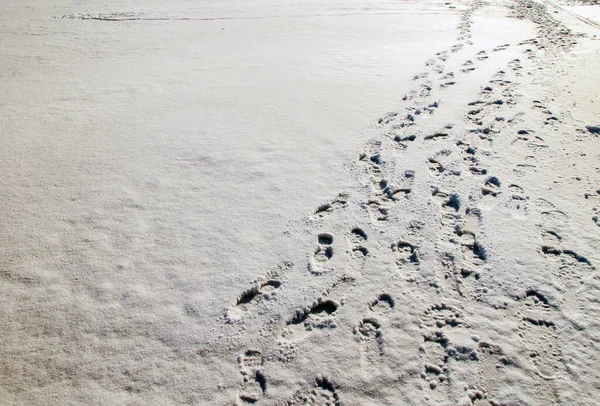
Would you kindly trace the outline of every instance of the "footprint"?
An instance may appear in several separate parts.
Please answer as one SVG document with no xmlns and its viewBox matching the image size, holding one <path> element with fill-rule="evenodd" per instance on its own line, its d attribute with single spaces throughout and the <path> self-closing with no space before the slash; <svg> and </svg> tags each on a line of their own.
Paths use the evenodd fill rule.
<svg viewBox="0 0 600 406">
<path fill-rule="evenodd" d="M 524 68 L 523 67 L 520 60 L 518 58 L 508 62 L 507 66 L 512 69 L 515 73 L 515 76 L 522 76 L 522 75 L 519 71 Z"/>
<path fill-rule="evenodd" d="M 365 151 L 359 155 L 359 162 L 365 163 L 367 167 L 367 171 L 374 177 L 374 182 L 379 181 L 382 177 L 382 168 L 385 162 L 381 154 L 381 141 L 369 141 Z"/>
<path fill-rule="evenodd" d="M 380 330 L 381 326 L 377 320 L 372 318 L 365 318 L 359 323 L 355 329 L 355 334 L 358 335 L 360 340 L 376 340 L 381 338 L 381 332 Z"/>
<path fill-rule="evenodd" d="M 466 298 L 475 301 L 481 301 L 483 294 L 487 293 L 487 288 L 480 288 L 478 283 L 481 276 L 479 269 L 468 265 L 462 266 L 451 253 L 445 253 L 440 260 L 440 267 L 442 270 L 442 277 L 440 283 L 444 291 L 457 292 L 459 299 Z"/>
<path fill-rule="evenodd" d="M 541 248 L 542 254 L 554 262 L 555 266 L 551 270 L 556 278 L 560 280 L 563 284 L 570 288 L 574 288 L 580 286 L 586 277 L 592 274 L 596 269 L 589 259 L 569 249 L 562 249 L 544 244 Z"/>
<path fill-rule="evenodd" d="M 389 208 L 377 199 L 371 199 L 365 204 L 372 216 L 378 221 L 387 221 L 389 218 Z"/>
<path fill-rule="evenodd" d="M 329 246 L 333 244 L 333 235 L 329 233 L 322 233 L 318 235 L 318 243 L 321 245 Z"/>
<path fill-rule="evenodd" d="M 449 136 L 449 133 L 444 131 L 440 131 L 435 133 L 427 135 L 424 136 L 424 140 L 428 141 L 431 140 L 445 139 L 446 138 Z"/>
<path fill-rule="evenodd" d="M 264 363 L 264 360 L 260 351 L 254 350 L 247 350 L 246 352 L 238 357 L 239 370 L 243 377 L 243 382 L 240 387 L 238 396 L 240 401 L 246 404 L 254 404 L 264 395 L 267 389 L 267 381 L 261 370 Z"/>
<path fill-rule="evenodd" d="M 448 326 L 453 328 L 463 324 L 461 311 L 455 307 L 444 303 L 441 303 L 433 305 L 424 312 L 421 319 L 422 327 L 433 328 L 439 329 Z"/>
<path fill-rule="evenodd" d="M 468 105 L 469 106 L 474 106 L 478 105 L 485 104 L 485 101 L 479 100 L 477 100 L 473 102 L 469 102 Z"/>
<path fill-rule="evenodd" d="M 559 210 L 545 210 L 540 212 L 541 215 L 544 221 L 551 224 L 559 225 L 568 223 L 568 217 L 563 211 Z"/>
<path fill-rule="evenodd" d="M 400 178 L 394 182 L 389 182 L 384 179 L 378 184 L 381 190 L 382 199 L 385 201 L 396 201 L 412 192 L 412 186 L 414 182 L 415 172 L 411 170 L 407 170 Z"/>
<path fill-rule="evenodd" d="M 383 126 L 389 123 L 394 120 L 399 113 L 397 112 L 391 112 L 387 113 L 382 117 L 378 120 L 378 124 Z"/>
<path fill-rule="evenodd" d="M 525 195 L 523 188 L 516 184 L 512 184 L 508 186 L 510 194 L 512 205 L 516 210 L 527 210 L 527 202 L 529 197 Z"/>
<path fill-rule="evenodd" d="M 435 102 L 428 104 L 428 106 L 423 108 L 423 110 L 428 112 L 429 114 L 433 114 L 435 111 L 435 109 L 439 108 L 440 101 L 436 101 Z"/>
<path fill-rule="evenodd" d="M 556 232 L 551 230 L 547 230 L 542 232 L 542 236 L 543 246 L 555 246 L 559 244 L 562 240 L 562 236 Z"/>
<path fill-rule="evenodd" d="M 466 262 L 471 265 L 478 266 L 482 265 L 487 259 L 487 253 L 484 247 L 474 239 L 468 238 L 469 242 L 465 242 L 465 239 L 461 240 L 461 247 Z"/>
<path fill-rule="evenodd" d="M 276 354 L 278 360 L 285 363 L 290 362 L 296 357 L 299 345 L 306 337 L 316 330 L 320 330 L 336 328 L 337 324 L 335 321 L 336 311 L 340 307 L 340 303 L 334 300 L 319 298 L 309 307 L 297 310 L 295 315 L 289 320 L 280 332 L 277 344 Z M 335 286 L 330 289 L 335 289 Z"/>
<path fill-rule="evenodd" d="M 424 79 L 428 77 L 429 73 L 430 72 L 423 72 L 419 74 L 413 76 L 413 81 L 416 81 L 420 79 Z M 427 63 L 426 66 L 428 65 Z"/>
<path fill-rule="evenodd" d="M 356 227 L 351 230 L 351 232 L 349 240 L 351 247 L 352 252 L 354 257 L 362 257 L 362 258 L 366 257 L 369 253 L 368 249 L 364 245 L 368 238 L 367 234 L 360 228 Z"/>
<path fill-rule="evenodd" d="M 548 225 L 555 226 L 562 226 L 566 225 L 569 221 L 568 216 L 562 211 L 556 208 L 554 204 L 547 200 L 542 198 L 534 199 L 534 204 L 538 210 L 541 217 L 544 223 Z"/>
<path fill-rule="evenodd" d="M 461 227 L 457 228 L 456 233 L 460 238 L 461 251 L 467 264 L 474 266 L 482 265 L 487 259 L 487 253 L 485 249 L 477 240 L 476 236 L 481 216 L 481 212 L 477 209 L 467 209 L 464 221 Z"/>
<path fill-rule="evenodd" d="M 366 233 L 361 229 L 357 227 L 355 228 L 353 228 L 351 232 L 352 234 L 355 238 L 356 239 L 360 241 L 367 241 L 368 237 Z"/>
<path fill-rule="evenodd" d="M 312 389 L 308 391 L 298 391 L 291 400 L 288 400 L 285 404 L 289 406 L 311 405 L 316 406 L 326 405 L 335 406 L 340 406 L 341 404 L 340 398 L 332 381 L 325 377 L 317 376 L 315 379 L 314 385 Z"/>
<path fill-rule="evenodd" d="M 540 210 L 545 211 L 556 209 L 556 206 L 551 202 L 547 200 L 542 198 L 537 198 L 539 199 L 535 199 L 534 203 L 536 207 Z"/>
<path fill-rule="evenodd" d="M 303 332 L 309 332 L 315 329 L 324 329 L 338 327 L 334 320 L 335 313 L 340 306 L 339 302 L 329 299 L 318 298 L 310 307 L 296 311 L 296 314 L 287 322 L 282 334 L 282 338 L 288 338 L 299 335 Z"/>
<path fill-rule="evenodd" d="M 251 288 L 243 292 L 237 299 L 235 304 L 231 306 L 227 313 L 227 319 L 232 320 L 237 319 L 257 307 L 260 302 L 264 300 L 269 300 L 274 299 L 275 291 L 281 287 L 282 282 L 276 279 L 271 279 L 259 283 Z"/>
<path fill-rule="evenodd" d="M 324 203 L 318 207 L 314 214 L 314 217 L 319 218 L 326 216 L 330 214 L 334 211 L 341 208 L 345 207 L 349 198 L 349 195 L 345 193 L 340 193 L 334 200 L 328 203 Z"/>
<path fill-rule="evenodd" d="M 501 106 L 505 104 L 505 101 L 502 99 L 497 99 L 495 100 L 489 101 L 485 104 L 488 106 L 493 106 L 491 107 L 497 106 Z"/>
<path fill-rule="evenodd" d="M 328 246 L 323 246 L 319 245 L 316 250 L 314 256 L 315 260 L 318 262 L 325 262 L 331 259 L 333 255 L 333 251 L 332 247 Z"/>
<path fill-rule="evenodd" d="M 256 350 L 247 350 L 245 353 L 239 356 L 238 361 L 240 365 L 241 370 L 246 371 L 259 369 L 264 364 L 264 360 L 260 351 Z"/>
<path fill-rule="evenodd" d="M 559 345 L 556 325 L 552 318 L 555 308 L 551 303 L 547 296 L 530 287 L 519 300 L 521 309 L 517 314 L 521 320 L 519 327 L 519 337 L 528 350 L 528 355 L 538 374 L 545 379 L 552 379 L 556 378 L 566 370 L 562 360 L 562 352 Z"/>
<path fill-rule="evenodd" d="M 407 170 L 402 174 L 400 178 L 392 182 L 382 178 L 378 182 L 374 182 L 374 190 L 373 195 L 364 206 L 376 221 L 387 221 L 389 218 L 390 205 L 404 197 L 406 198 L 412 191 L 412 186 L 414 182 L 415 171 Z"/>
<path fill-rule="evenodd" d="M 369 304 L 369 309 L 374 312 L 381 315 L 386 315 L 390 313 L 394 309 L 395 305 L 394 299 L 390 295 L 386 293 L 382 293 L 374 300 Z"/>
<path fill-rule="evenodd" d="M 530 317 L 524 317 L 520 327 L 520 335 L 524 343 L 529 348 L 528 357 L 535 367 L 539 375 L 546 379 L 554 379 L 559 374 L 565 370 L 561 360 L 562 356 L 560 347 L 558 345 L 558 339 L 554 322 L 546 319 L 538 319 Z"/>
<path fill-rule="evenodd" d="M 407 135 L 400 135 L 388 134 L 388 136 L 392 137 L 394 142 L 395 142 L 395 146 L 405 151 L 408 147 L 408 143 L 416 140 L 417 136 L 413 134 Z"/>
<path fill-rule="evenodd" d="M 458 82 L 454 81 L 450 81 L 440 84 L 440 87 L 443 88 L 455 85 Z"/>
<path fill-rule="evenodd" d="M 457 194 L 448 192 L 437 187 L 432 188 L 432 198 L 439 204 L 441 211 L 441 220 L 442 232 L 451 239 L 452 239 L 455 233 L 456 226 L 459 221 L 459 213 L 461 206 L 461 202 L 460 198 Z"/>
<path fill-rule="evenodd" d="M 523 188 L 515 184 L 511 184 L 508 188 L 511 193 L 522 195 L 524 192 Z M 519 200 L 524 200 L 522 199 L 516 199 Z"/>
<path fill-rule="evenodd" d="M 419 97 L 424 98 L 429 97 L 432 89 L 431 85 L 427 83 L 423 84 L 422 84 L 420 88 L 421 90 L 419 96 Z"/>
<path fill-rule="evenodd" d="M 435 64 L 432 68 L 433 72 L 434 72 L 438 74 L 442 74 L 444 72 L 445 66 L 441 64 Z"/>
<path fill-rule="evenodd" d="M 324 266 L 329 260 L 333 257 L 334 251 L 332 246 L 334 239 L 333 235 L 329 233 L 322 233 L 317 236 L 317 240 L 318 244 L 313 256 L 312 260 L 308 264 L 308 268 L 309 272 L 315 275 L 320 275 L 326 272 L 332 270 Z"/>
<path fill-rule="evenodd" d="M 418 246 L 423 241 L 422 233 L 425 225 L 423 222 L 416 220 L 411 220 L 405 232 L 400 240 L 392 243 L 391 246 L 392 252 L 394 252 L 396 256 L 395 262 L 401 269 L 406 263 L 411 263 L 418 266 L 419 260 L 419 253 Z"/>
<path fill-rule="evenodd" d="M 461 205 L 460 198 L 457 194 L 448 192 L 441 189 L 437 187 L 433 187 L 432 195 L 434 198 L 440 205 L 444 212 L 452 214 L 452 219 L 455 218 L 454 214 L 459 212 Z"/>
<path fill-rule="evenodd" d="M 337 328 L 337 324 L 335 321 L 337 309 L 341 306 L 340 302 L 326 298 L 332 295 L 339 297 L 344 297 L 347 293 L 350 286 L 355 284 L 356 280 L 352 275 L 345 274 L 336 278 L 332 284 L 324 290 L 321 297 L 314 302 L 310 307 L 296 310 L 294 316 L 287 321 L 285 325 L 280 331 L 278 335 L 277 345 L 272 357 L 280 362 L 287 363 L 292 361 L 298 353 L 302 341 L 316 330 Z"/>
<path fill-rule="evenodd" d="M 456 361 L 461 362 L 476 362 L 480 361 L 479 346 L 471 341 L 461 344 L 451 342 L 443 330 L 439 329 L 423 334 L 424 343 L 419 347 L 420 356 L 423 361 L 423 369 L 420 377 L 426 382 L 429 389 L 433 391 L 441 385 L 447 386 L 457 384 L 456 382 L 452 382 L 452 377 L 458 378 L 452 370 L 452 367 Z M 441 390 L 446 393 L 446 388 Z M 482 391 L 479 397 L 483 397 Z M 451 404 L 444 401 L 444 404 Z"/>
<path fill-rule="evenodd" d="M 371 362 L 377 361 L 378 358 L 384 355 L 384 350 L 385 346 L 381 329 L 381 325 L 375 318 L 364 318 L 354 329 L 354 335 L 356 339 L 364 344 L 362 355 Z"/>
<path fill-rule="evenodd" d="M 444 149 L 431 156 L 428 160 L 428 165 L 430 173 L 434 176 L 437 177 L 448 175 L 451 176 L 461 176 L 461 171 L 457 169 L 457 163 L 455 159 L 449 158 L 453 152 L 448 149 Z"/>
<path fill-rule="evenodd" d="M 470 172 L 475 175 L 486 175 L 488 171 L 484 168 L 482 168 L 480 161 L 478 157 L 478 148 L 470 145 L 470 144 L 463 141 L 458 141 L 457 146 L 459 149 L 463 160 L 468 167 Z"/>
<path fill-rule="evenodd" d="M 464 46 L 464 44 L 456 44 L 451 47 L 451 52 L 455 53 L 461 50 Z"/>
<path fill-rule="evenodd" d="M 474 108 L 476 109 L 469 110 L 467 114 L 467 119 L 479 126 L 483 125 L 482 119 L 483 115 L 481 114 L 483 110 L 480 108 Z"/>
<path fill-rule="evenodd" d="M 428 164 L 430 172 L 435 176 L 438 176 L 442 174 L 445 170 L 445 168 L 440 162 L 433 158 L 429 158 L 428 160 Z"/>
<path fill-rule="evenodd" d="M 484 185 L 482 189 L 482 193 L 484 196 L 488 196 L 496 197 L 501 191 L 501 184 L 500 180 L 496 177 L 494 176 L 490 176 L 492 177 L 487 178 Z"/>
<path fill-rule="evenodd" d="M 475 382 L 470 384 L 467 394 L 473 404 L 477 404 L 477 400 L 482 400 L 484 405 L 488 402 L 484 401 L 490 398 L 492 394 L 497 393 L 504 387 L 506 380 L 506 374 L 510 371 L 504 372 L 504 368 L 509 368 L 514 366 L 513 362 L 506 354 L 500 346 L 495 344 L 484 341 L 479 341 L 479 337 L 473 335 L 472 339 L 477 342 L 477 362 L 476 366 L 477 370 L 475 380 Z M 488 404 L 493 404 L 493 401 L 488 403 Z"/>
<path fill-rule="evenodd" d="M 408 263 L 419 264 L 419 256 L 418 251 L 416 246 L 408 242 L 402 240 L 392 244 L 392 249 L 396 254 L 396 258 L 395 263 L 400 267 Z"/>
</svg>

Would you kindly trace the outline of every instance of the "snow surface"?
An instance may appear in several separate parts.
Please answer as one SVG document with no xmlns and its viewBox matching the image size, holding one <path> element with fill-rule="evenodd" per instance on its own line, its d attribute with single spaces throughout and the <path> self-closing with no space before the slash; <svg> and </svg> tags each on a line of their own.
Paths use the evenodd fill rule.
<svg viewBox="0 0 600 406">
<path fill-rule="evenodd" d="M 595 27 L 560 9 L 530 0 L 440 2 L 376 1 L 72 1 L 32 0 L 0 5 L 0 104 L 0 403 L 10 405 L 82 404 L 165 405 L 187 404 L 500 405 L 596 404 L 600 284 L 597 277 L 600 201 L 598 84 L 594 77 L 600 42 L 593 38 Z"/>
</svg>

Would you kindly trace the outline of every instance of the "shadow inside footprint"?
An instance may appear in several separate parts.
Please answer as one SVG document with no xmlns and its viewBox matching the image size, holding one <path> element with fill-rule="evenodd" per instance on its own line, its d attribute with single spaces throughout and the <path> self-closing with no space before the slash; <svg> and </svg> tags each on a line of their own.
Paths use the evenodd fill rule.
<svg viewBox="0 0 600 406">
<path fill-rule="evenodd" d="M 391 312 L 395 305 L 394 299 L 387 293 L 383 293 L 378 296 L 378 298 L 371 302 L 369 306 L 370 310 L 378 313 L 385 314 Z"/>
<path fill-rule="evenodd" d="M 308 312 L 301 312 L 294 317 L 288 324 L 300 324 L 307 320 L 310 315 L 315 315 L 321 317 L 330 315 L 334 313 L 337 309 L 339 305 L 335 302 L 331 300 L 325 300 L 312 307 Z"/>
<path fill-rule="evenodd" d="M 322 245 L 332 245 L 333 243 L 333 235 L 329 233 L 323 233 L 318 235 L 318 243 Z"/>
</svg>

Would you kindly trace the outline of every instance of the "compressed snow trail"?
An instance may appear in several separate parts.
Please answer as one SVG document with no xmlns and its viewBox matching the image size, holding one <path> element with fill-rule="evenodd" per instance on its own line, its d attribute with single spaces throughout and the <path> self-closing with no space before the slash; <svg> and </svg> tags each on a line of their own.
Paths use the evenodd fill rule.
<svg viewBox="0 0 600 406">
<path fill-rule="evenodd" d="M 0 7 L 7 35 L 0 44 L 5 56 L 2 86 L 7 95 L 2 114 L 3 194 L 2 308 L 0 398 L 4 404 L 338 404 L 343 405 L 594 404 L 595 395 L 600 288 L 596 272 L 600 204 L 597 138 L 579 122 L 567 99 L 553 100 L 558 83 L 554 71 L 574 49 L 596 46 L 551 17 L 543 4 L 527 0 L 453 3 L 254 4 L 178 2 L 167 7 L 124 0 L 57 7 Z"/>
</svg>

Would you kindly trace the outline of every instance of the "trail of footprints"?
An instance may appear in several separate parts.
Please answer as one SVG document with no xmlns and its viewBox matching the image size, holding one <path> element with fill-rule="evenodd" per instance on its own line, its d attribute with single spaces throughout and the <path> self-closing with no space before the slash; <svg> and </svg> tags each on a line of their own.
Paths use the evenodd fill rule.
<svg viewBox="0 0 600 406">
<path fill-rule="evenodd" d="M 453 143 L 453 147 L 442 149 L 430 156 L 426 164 L 432 179 L 431 196 L 438 206 L 441 220 L 439 238 L 436 248 L 438 259 L 438 281 L 430 283 L 441 300 L 424 311 L 420 317 L 423 341 L 418 350 L 422 361 L 421 377 L 425 390 L 435 394 L 433 398 L 444 403 L 444 387 L 454 385 L 454 363 L 473 363 L 475 375 L 464 387 L 466 396 L 473 402 L 491 398 L 486 382 L 500 369 L 515 366 L 499 345 L 480 340 L 476 334 L 467 333 L 471 327 L 461 306 L 482 301 L 487 291 L 479 282 L 485 277 L 488 254 L 479 237 L 483 215 L 477 204 L 506 195 L 511 209 L 526 214 L 530 212 L 530 198 L 522 187 L 515 183 L 504 183 L 489 170 L 492 146 L 496 139 L 508 131 L 515 133 L 513 145 L 522 145 L 534 153 L 547 147 L 543 139 L 528 129 L 514 129 L 523 120 L 518 115 L 508 119 L 509 107 L 520 102 L 516 91 L 518 84 L 508 79 L 505 69 L 498 71 L 481 90 L 478 99 L 466 105 L 465 120 L 471 127 L 455 134 L 453 123 L 433 131 L 420 129 L 420 117 L 434 114 L 443 104 L 435 94 L 457 84 L 458 80 L 456 73 L 445 71 L 445 63 L 471 43 L 471 15 L 485 3 L 476 0 L 462 15 L 457 42 L 450 50 L 437 53 L 426 65 L 429 70 L 414 76 L 417 87 L 402 99 L 407 104 L 403 111 L 387 113 L 376 122 L 382 129 L 382 137 L 368 142 L 358 161 L 363 168 L 369 187 L 369 197 L 360 204 L 367 211 L 374 226 L 390 221 L 395 203 L 411 197 L 417 172 L 410 169 L 399 173 L 395 170 L 396 155 L 406 153 L 413 145 Z M 529 287 L 516 301 L 519 335 L 532 366 L 543 379 L 553 379 L 565 372 L 554 316 L 558 308 L 543 293 Z M 319 299 L 293 313 L 278 332 L 276 355 L 268 360 L 286 363 L 293 362 L 303 341 L 313 334 L 340 327 L 336 316 L 344 303 L 331 298 L 347 290 L 361 274 L 360 268 L 347 270 L 355 275 L 341 274 Z M 386 329 L 398 303 L 389 293 L 381 293 L 368 304 L 368 313 L 350 329 L 355 340 L 361 344 L 363 362 L 377 364 L 386 353 Z M 562 246 L 562 239 L 556 231 L 543 231 L 540 252 L 552 265 L 553 274 L 568 290 L 577 287 L 595 269 L 588 259 Z M 294 268 L 292 264 L 286 264 L 277 271 L 269 273 L 240 295 L 228 310 L 226 319 L 234 322 L 247 316 L 273 300 L 284 283 L 283 272 Z M 419 270 L 424 223 L 412 220 L 404 234 L 390 245 L 397 272 L 409 283 L 416 281 Z M 262 372 L 265 359 L 260 351 L 249 349 L 239 356 L 238 363 L 243 380 L 238 397 L 241 403 L 257 403 L 268 392 L 267 378 Z M 314 404 L 342 404 L 338 388 L 329 378 L 318 375 L 284 404 L 291 405 Z M 316 235 L 316 246 L 308 261 L 308 275 L 321 279 L 325 274 L 338 275 L 343 271 L 329 266 L 334 254 L 334 234 L 323 232 Z M 371 254 L 367 246 L 368 237 L 362 227 L 350 228 L 346 236 L 350 264 L 358 259 L 367 265 Z M 340 193 L 334 199 L 319 206 L 311 216 L 316 222 L 352 205 L 349 193 Z M 555 29 L 540 28 L 543 32 L 539 38 L 518 45 L 532 45 L 524 51 L 525 59 L 532 59 L 536 50 L 545 48 L 543 38 L 549 38 L 552 44 L 565 48 L 568 42 L 560 41 Z M 547 27 L 547 18 L 537 5 L 527 0 L 518 0 L 516 15 L 535 19 L 539 27 Z M 461 64 L 459 76 L 471 73 L 493 53 L 507 50 L 511 45 L 503 44 L 489 51 L 483 50 Z M 456 191 L 461 182 L 472 177 L 480 181 L 480 195 L 469 199 Z M 532 107 L 543 114 L 545 125 L 554 126 L 561 121 L 538 100 Z M 525 68 L 521 58 L 509 61 L 506 70 L 520 78 Z M 560 212 L 550 207 L 541 213 L 544 218 L 561 218 Z M 439 91 L 434 88 L 432 78 L 436 74 L 439 78 Z M 514 170 L 518 177 L 525 165 Z"/>
</svg>

